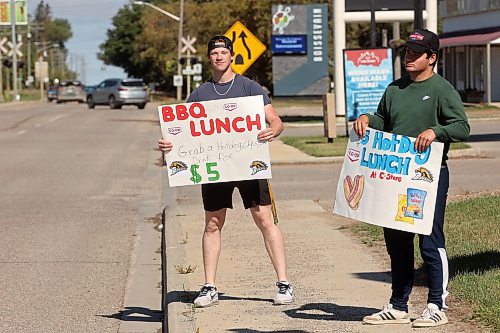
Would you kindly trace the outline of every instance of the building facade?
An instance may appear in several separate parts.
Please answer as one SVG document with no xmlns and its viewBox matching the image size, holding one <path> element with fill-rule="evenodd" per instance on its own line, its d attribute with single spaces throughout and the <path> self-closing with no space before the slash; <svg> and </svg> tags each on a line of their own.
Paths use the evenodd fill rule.
<svg viewBox="0 0 500 333">
<path fill-rule="evenodd" d="M 500 0 L 441 0 L 439 9 L 443 20 L 443 31 L 440 37 L 442 52 L 441 56 L 443 76 L 454 85 L 461 95 L 464 102 L 476 103 L 481 102 L 489 103 L 494 102 L 500 102 Z"/>
</svg>

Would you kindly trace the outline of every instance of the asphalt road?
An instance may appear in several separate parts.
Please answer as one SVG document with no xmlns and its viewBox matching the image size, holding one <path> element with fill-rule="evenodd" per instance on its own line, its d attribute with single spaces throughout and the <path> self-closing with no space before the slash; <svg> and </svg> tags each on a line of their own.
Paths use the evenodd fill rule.
<svg viewBox="0 0 500 333">
<path fill-rule="evenodd" d="M 1 106 L 0 111 L 0 249 L 0 332 L 116 332 L 119 324 L 120 311 L 123 305 L 127 277 L 140 206 L 143 174 L 151 153 L 158 154 L 154 149 L 159 130 L 156 113 L 152 105 L 143 110 L 127 106 L 120 110 L 110 110 L 104 107 L 89 111 L 85 105 L 71 104 L 63 105 L 30 103 L 17 106 Z"/>
</svg>

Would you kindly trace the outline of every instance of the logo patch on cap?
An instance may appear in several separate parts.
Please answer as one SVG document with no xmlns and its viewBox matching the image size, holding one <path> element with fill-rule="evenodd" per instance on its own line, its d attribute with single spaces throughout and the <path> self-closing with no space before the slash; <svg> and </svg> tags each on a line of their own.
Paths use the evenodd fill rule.
<svg viewBox="0 0 500 333">
<path fill-rule="evenodd" d="M 413 33 L 409 36 L 410 41 L 411 40 L 423 40 L 424 38 L 425 37 L 421 34 L 417 32 L 415 32 Z"/>
</svg>

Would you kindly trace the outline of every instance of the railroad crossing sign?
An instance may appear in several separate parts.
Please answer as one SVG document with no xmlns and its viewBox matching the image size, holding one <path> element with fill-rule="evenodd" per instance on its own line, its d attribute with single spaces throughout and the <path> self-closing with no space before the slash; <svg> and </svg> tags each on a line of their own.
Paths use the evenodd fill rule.
<svg viewBox="0 0 500 333">
<path fill-rule="evenodd" d="M 224 35 L 233 41 L 233 47 L 235 56 L 232 65 L 232 70 L 239 74 L 243 74 L 257 59 L 266 50 L 266 46 L 239 21 L 236 21 L 230 29 Z"/>
<path fill-rule="evenodd" d="M 0 39 L 0 54 L 4 54 L 7 55 L 8 51 L 5 47 L 5 45 L 8 40 L 6 37 L 2 37 L 4 38 Z"/>
<path fill-rule="evenodd" d="M 181 39 L 183 45 L 184 45 L 181 50 L 182 53 L 187 53 L 185 52 L 189 50 L 192 53 L 196 53 L 196 48 L 193 46 L 197 39 L 194 37 L 187 36 L 187 39 L 183 37 Z"/>
<path fill-rule="evenodd" d="M 22 57 L 23 55 L 23 54 L 20 50 L 21 47 L 23 43 L 21 42 L 17 42 L 15 51 L 18 57 Z M 8 49 L 7 56 L 9 56 L 9 57 L 13 55 L 13 46 L 12 42 L 8 41 L 7 44 L 7 45 L 10 49 L 9 51 Z"/>
</svg>

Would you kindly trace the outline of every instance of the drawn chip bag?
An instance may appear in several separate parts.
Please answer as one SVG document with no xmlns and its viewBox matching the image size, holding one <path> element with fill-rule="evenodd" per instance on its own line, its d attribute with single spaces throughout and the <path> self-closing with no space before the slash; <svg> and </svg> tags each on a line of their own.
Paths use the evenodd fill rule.
<svg viewBox="0 0 500 333">
<path fill-rule="evenodd" d="M 424 205 L 425 199 L 427 192 L 422 190 L 411 188 L 407 188 L 407 208 L 404 214 L 405 217 L 409 217 L 419 219 L 423 219 L 423 215 Z"/>
<path fill-rule="evenodd" d="M 414 219 L 410 217 L 405 217 L 405 213 L 407 209 L 407 195 L 403 194 L 398 194 L 398 210 L 395 219 L 395 221 L 399 221 L 411 224 L 413 225 L 414 223 Z"/>
</svg>

